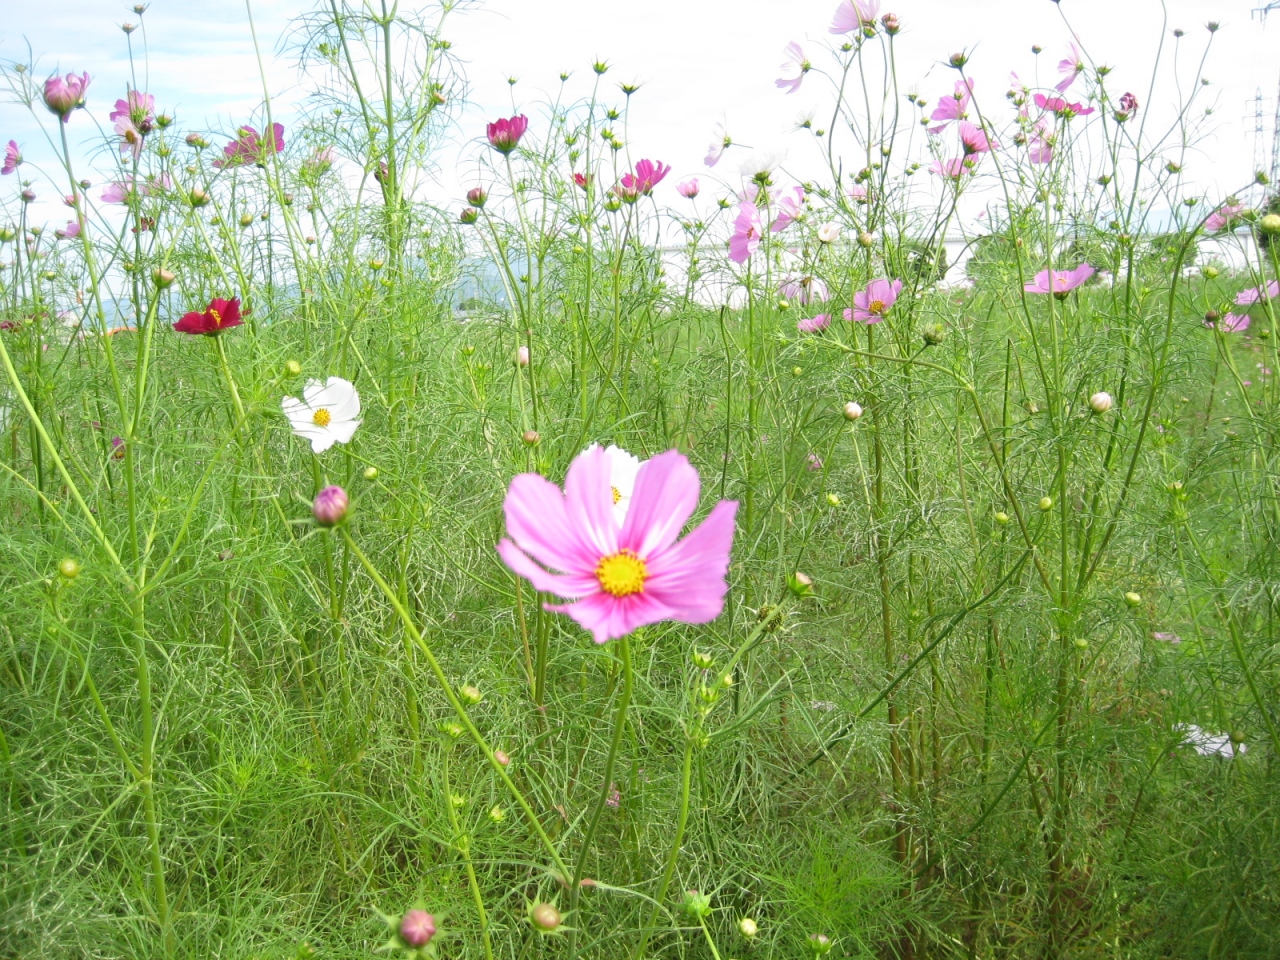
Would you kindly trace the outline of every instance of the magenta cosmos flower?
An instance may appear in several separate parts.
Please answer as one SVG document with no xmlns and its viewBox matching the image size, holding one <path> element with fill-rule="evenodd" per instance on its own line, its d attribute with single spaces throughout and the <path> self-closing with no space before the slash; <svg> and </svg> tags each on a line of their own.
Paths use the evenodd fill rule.
<svg viewBox="0 0 1280 960">
<path fill-rule="evenodd" d="M 698 527 L 678 542 L 677 537 L 697 507 L 700 490 L 698 474 L 683 455 L 673 449 L 643 463 L 637 474 L 630 507 L 620 526 L 614 515 L 609 456 L 598 445 L 578 455 L 570 466 L 562 491 L 537 473 L 520 474 L 513 479 L 503 505 L 508 535 L 496 547 L 506 565 L 536 588 L 572 601 L 545 609 L 568 614 L 600 643 L 628 634 L 641 626 L 669 619 L 689 623 L 706 623 L 720 615 L 728 587 L 726 580 L 737 502 L 721 500 Z"/>
<path fill-rule="evenodd" d="M 878 279 L 870 282 L 865 290 L 857 292 L 854 297 L 854 308 L 845 312 L 845 319 L 870 324 L 874 324 L 884 320 L 901 292 L 903 284 L 900 279 Z"/>
<path fill-rule="evenodd" d="M 515 149 L 528 127 L 528 120 L 526 115 L 518 115 L 508 119 L 503 118 L 487 125 L 487 140 L 493 148 L 504 155 L 508 155 Z"/>
<path fill-rule="evenodd" d="M 23 161 L 22 155 L 16 141 L 10 140 L 5 147 L 3 164 L 0 168 L 0 174 L 7 175 L 15 172 L 17 168 Z"/>
<path fill-rule="evenodd" d="M 643 158 L 636 163 L 634 173 L 625 174 L 622 178 L 621 183 L 624 191 L 632 192 L 636 195 L 649 196 L 653 189 L 671 170 L 671 166 Z"/>
<path fill-rule="evenodd" d="M 1094 274 L 1095 268 L 1086 262 L 1071 271 L 1057 271 L 1043 270 L 1036 274 L 1033 283 L 1023 285 L 1026 293 L 1046 294 L 1051 293 L 1057 297 L 1064 298 L 1068 292 L 1080 286 Z"/>
<path fill-rule="evenodd" d="M 984 153 L 999 148 L 999 144 L 989 139 L 984 130 L 980 127 L 964 119 L 959 125 L 959 130 L 964 152 L 968 156 L 975 154 Z"/>
<path fill-rule="evenodd" d="M 797 322 L 797 330 L 802 333 L 807 333 L 818 332 L 828 327 L 831 319 L 829 314 L 820 314 L 808 319 L 802 319 Z"/>
<path fill-rule="evenodd" d="M 939 133 L 952 121 L 967 119 L 967 112 L 971 99 L 974 80 L 969 79 L 956 82 L 954 92 L 951 96 L 941 97 L 931 116 L 931 120 L 938 121 L 937 125 L 929 128 L 930 133 Z"/>
<path fill-rule="evenodd" d="M 1040 109 L 1052 112 L 1056 115 L 1066 118 L 1089 115 L 1095 112 L 1095 108 L 1085 106 L 1079 102 L 1071 103 L 1060 97 L 1049 97 L 1038 92 L 1034 97 L 1034 102 Z"/>
<path fill-rule="evenodd" d="M 1241 291 L 1235 298 L 1235 304 L 1242 306 L 1251 306 L 1265 299 L 1275 299 L 1280 297 L 1280 281 L 1272 280 L 1266 284 L 1266 288 L 1256 287 Z"/>
<path fill-rule="evenodd" d="M 1082 54 L 1077 44 L 1073 41 L 1070 45 L 1070 53 L 1068 57 L 1060 61 L 1058 65 L 1058 72 L 1064 76 L 1056 85 L 1056 89 L 1061 93 L 1066 91 L 1085 68 Z"/>
<path fill-rule="evenodd" d="M 68 122 L 71 114 L 75 109 L 83 107 L 85 102 L 85 95 L 91 78 L 87 72 L 78 77 L 74 74 L 67 74 L 65 78 L 54 76 L 45 81 L 43 92 L 43 99 L 48 109 L 60 117 L 63 123 Z"/>
<path fill-rule="evenodd" d="M 811 64 L 805 56 L 801 47 L 797 42 L 791 41 L 785 49 L 787 59 L 779 66 L 789 74 L 776 79 L 776 86 L 781 89 L 786 89 L 788 94 L 796 92 L 799 88 L 805 75 L 811 68 Z"/>
<path fill-rule="evenodd" d="M 122 154 L 132 153 L 135 160 L 139 158 L 142 152 L 144 138 L 155 128 L 154 99 L 152 95 L 129 90 L 126 99 L 116 101 L 114 110 L 108 118 L 115 122 L 115 132 L 122 137 L 120 148 Z"/>
<path fill-rule="evenodd" d="M 859 31 L 868 26 L 874 27 L 879 11 L 879 0 L 842 0 L 835 13 L 829 33 L 839 35 Z"/>
<path fill-rule="evenodd" d="M 1205 223 L 1205 229 L 1215 232 L 1226 228 L 1234 223 L 1242 214 L 1245 208 L 1242 204 L 1227 203 L 1215 210 L 1207 219 Z"/>
<path fill-rule="evenodd" d="M 739 264 L 746 262 L 759 246 L 762 233 L 762 225 L 759 210 L 753 202 L 743 202 L 739 208 L 739 212 L 734 225 L 734 233 L 730 240 L 730 259 Z"/>
</svg>

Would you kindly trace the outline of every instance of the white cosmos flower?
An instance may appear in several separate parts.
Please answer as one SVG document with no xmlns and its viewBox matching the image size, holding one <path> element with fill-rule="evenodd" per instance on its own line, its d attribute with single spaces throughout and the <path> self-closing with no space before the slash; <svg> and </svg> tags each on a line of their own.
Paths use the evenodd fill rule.
<svg viewBox="0 0 1280 960">
<path fill-rule="evenodd" d="M 1218 756 L 1232 758 L 1247 751 L 1245 743 L 1235 744 L 1228 734 L 1212 734 L 1193 724 L 1176 724 L 1174 730 L 1186 734 L 1183 744 L 1191 746 L 1202 756 Z"/>
<path fill-rule="evenodd" d="M 353 384 L 339 377 L 331 377 L 325 382 L 313 380 L 305 386 L 302 400 L 288 396 L 282 399 L 281 406 L 295 434 L 309 440 L 315 454 L 329 449 L 335 442 L 348 443 L 361 423 L 359 396 Z"/>
<path fill-rule="evenodd" d="M 827 244 L 833 243 L 839 238 L 841 230 L 840 225 L 834 222 L 828 222 L 821 225 L 818 229 L 817 235 L 820 242 Z"/>
<path fill-rule="evenodd" d="M 615 445 L 611 445 L 604 450 L 610 466 L 610 480 L 614 505 L 615 519 L 620 529 L 627 515 L 638 471 L 642 463 L 638 458 Z M 600 445 L 593 442 L 587 449 L 595 449 Z"/>
</svg>

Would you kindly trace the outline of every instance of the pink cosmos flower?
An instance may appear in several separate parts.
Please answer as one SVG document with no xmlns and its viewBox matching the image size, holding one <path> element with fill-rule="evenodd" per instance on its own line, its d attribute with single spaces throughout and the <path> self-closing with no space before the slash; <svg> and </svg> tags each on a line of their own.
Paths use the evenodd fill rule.
<svg viewBox="0 0 1280 960">
<path fill-rule="evenodd" d="M 1077 44 L 1073 41 L 1070 45 L 1070 55 L 1058 63 L 1058 72 L 1064 75 L 1062 80 L 1056 85 L 1056 89 L 1061 93 L 1066 91 L 1085 68 L 1082 54 Z"/>
<path fill-rule="evenodd" d="M 692 199 L 698 195 L 699 189 L 699 183 L 696 177 L 682 182 L 677 185 L 677 191 L 683 198 Z"/>
<path fill-rule="evenodd" d="M 802 305 L 808 305 L 816 301 L 826 301 L 829 297 L 829 290 L 824 281 L 819 278 L 811 276 L 787 276 L 779 287 L 780 294 L 789 300 L 793 300 Z"/>
<path fill-rule="evenodd" d="M 56 233 L 65 238 L 75 238 L 79 236 L 81 229 L 78 221 L 72 220 L 67 223 L 66 227 Z"/>
<path fill-rule="evenodd" d="M 640 465 L 627 515 L 619 528 L 612 503 L 610 459 L 603 448 L 595 446 L 576 456 L 569 469 L 563 491 L 535 472 L 514 477 L 503 504 L 508 534 L 496 547 L 506 565 L 539 589 L 573 601 L 545 607 L 549 611 L 567 613 L 600 643 L 628 634 L 641 626 L 671 619 L 686 623 L 707 623 L 722 612 L 737 502 L 721 500 L 698 527 L 682 540 L 676 539 L 697 506 L 700 492 L 698 473 L 676 449 L 656 456 Z"/>
<path fill-rule="evenodd" d="M 508 119 L 503 118 L 487 125 L 487 139 L 493 148 L 504 155 L 508 155 L 515 149 L 528 127 L 528 118 L 524 115 L 518 115 Z"/>
<path fill-rule="evenodd" d="M 730 240 L 730 259 L 739 264 L 745 263 L 759 246 L 762 233 L 762 226 L 759 210 L 754 203 L 744 202 L 739 206 L 739 212 L 734 225 L 734 233 Z"/>
<path fill-rule="evenodd" d="M 168 174 L 164 173 L 159 178 L 153 177 L 148 177 L 140 184 L 135 180 L 132 174 L 126 174 L 123 181 L 109 183 L 101 195 L 101 199 L 107 203 L 127 203 L 135 193 L 141 196 L 150 196 L 171 188 L 172 182 Z"/>
<path fill-rule="evenodd" d="M 623 176 L 621 182 L 624 188 L 635 191 L 640 195 L 649 196 L 653 189 L 670 171 L 671 167 L 658 162 L 642 159 L 636 163 L 634 174 L 628 173 Z"/>
<path fill-rule="evenodd" d="M 22 156 L 16 141 L 10 140 L 7 144 L 5 148 L 3 164 L 0 168 L 0 175 L 7 175 L 13 173 L 23 161 Z"/>
<path fill-rule="evenodd" d="M 1094 274 L 1095 268 L 1087 263 L 1083 263 L 1071 271 L 1051 271 L 1047 269 L 1037 273 L 1033 283 L 1024 285 L 1024 292 L 1031 293 L 1046 294 L 1051 293 L 1060 298 L 1065 297 L 1068 292 L 1080 286 Z"/>
<path fill-rule="evenodd" d="M 1224 204 L 1208 217 L 1204 225 L 1207 230 L 1216 232 L 1224 229 L 1233 223 L 1243 212 L 1245 208 L 1243 204 Z"/>
<path fill-rule="evenodd" d="M 1223 332 L 1242 332 L 1250 327 L 1251 318 L 1246 314 L 1225 314 L 1219 323 L 1218 328 Z"/>
<path fill-rule="evenodd" d="M 223 158 L 215 161 L 213 165 L 217 168 L 238 166 L 248 163 L 253 163 L 261 166 L 265 164 L 267 156 L 272 152 L 279 153 L 284 150 L 283 125 L 277 122 L 272 125 L 273 144 L 262 140 L 254 127 L 246 126 L 239 128 L 240 138 L 226 145 Z"/>
<path fill-rule="evenodd" d="M 968 158 L 955 158 L 944 161 L 935 159 L 930 168 L 930 173 L 958 182 L 965 174 L 972 175 L 974 171 L 974 161 Z"/>
<path fill-rule="evenodd" d="M 1070 103 L 1060 97 L 1048 97 L 1040 92 L 1034 95 L 1034 102 L 1040 109 L 1052 112 L 1056 115 L 1066 118 L 1089 115 L 1095 112 L 1095 108 L 1085 106 L 1080 103 Z"/>
<path fill-rule="evenodd" d="M 999 148 L 999 144 L 989 139 L 983 129 L 965 119 L 959 123 L 959 130 L 961 139 L 966 156 L 987 152 Z"/>
<path fill-rule="evenodd" d="M 874 324 L 884 320 L 901 292 L 903 284 L 901 280 L 876 279 L 870 282 L 865 290 L 857 292 L 854 297 L 854 308 L 844 312 L 845 319 L 870 324 Z"/>
<path fill-rule="evenodd" d="M 1037 135 L 1028 143 L 1028 159 L 1033 164 L 1047 164 L 1052 162 L 1054 142 L 1052 137 L 1047 138 L 1042 135 Z"/>
<path fill-rule="evenodd" d="M 84 106 L 86 90 L 91 80 L 87 72 L 78 77 L 73 74 L 67 74 L 65 78 L 54 76 L 45 81 L 43 92 L 43 99 L 48 109 L 60 117 L 65 124 L 74 110 Z"/>
<path fill-rule="evenodd" d="M 588 190 L 590 184 L 593 177 L 582 173 L 574 173 L 573 178 L 575 185 L 584 191 Z"/>
<path fill-rule="evenodd" d="M 122 155 L 132 152 L 135 160 L 139 157 L 143 147 L 143 140 L 155 127 L 154 96 L 134 90 L 129 90 L 126 99 L 116 101 L 114 111 L 109 115 L 109 119 L 115 122 L 115 132 L 123 138 L 120 146 Z"/>
<path fill-rule="evenodd" d="M 713 138 L 708 148 L 708 152 L 704 160 L 706 166 L 713 167 L 718 163 L 726 149 L 732 145 L 732 141 L 723 124 L 717 123 L 713 129 Z"/>
<path fill-rule="evenodd" d="M 851 199 L 860 204 L 864 204 L 868 202 L 868 191 L 866 187 L 860 184 L 855 184 L 850 188 L 849 195 Z"/>
<path fill-rule="evenodd" d="M 938 125 L 929 128 L 929 132 L 933 134 L 941 132 L 950 122 L 967 118 L 967 110 L 971 100 L 974 79 L 970 79 L 956 82 L 953 96 L 941 97 L 931 116 L 932 120 L 939 121 Z"/>
<path fill-rule="evenodd" d="M 1240 292 L 1235 298 L 1234 302 L 1241 306 L 1250 306 L 1258 303 L 1263 299 L 1274 299 L 1280 296 L 1280 281 L 1273 280 L 1266 284 L 1265 290 L 1261 287 L 1256 287 Z"/>
<path fill-rule="evenodd" d="M 775 84 L 779 88 L 786 88 L 789 95 L 799 89 L 805 75 L 811 68 L 811 64 L 804 55 L 801 46 L 796 42 L 792 40 L 785 49 L 787 59 L 780 65 L 783 70 L 791 72 L 795 76 L 784 76 L 777 79 Z"/>
<path fill-rule="evenodd" d="M 797 322 L 797 330 L 802 333 L 811 333 L 820 331 L 827 328 L 830 324 L 831 318 L 829 314 L 820 314 L 808 319 L 802 319 Z"/>
<path fill-rule="evenodd" d="M 797 185 L 781 192 L 777 195 L 776 204 L 778 214 L 771 227 L 772 232 L 779 232 L 783 230 L 804 213 L 805 192 L 803 187 Z"/>
<path fill-rule="evenodd" d="M 879 0 L 842 0 L 835 13 L 829 32 L 837 35 L 860 31 L 865 27 L 874 26 L 879 13 Z"/>
</svg>

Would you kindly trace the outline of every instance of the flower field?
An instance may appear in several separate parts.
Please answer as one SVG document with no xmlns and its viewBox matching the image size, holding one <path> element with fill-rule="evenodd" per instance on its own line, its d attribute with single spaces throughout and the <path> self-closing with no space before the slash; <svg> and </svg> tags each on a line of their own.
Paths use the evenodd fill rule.
<svg viewBox="0 0 1280 960">
<path fill-rule="evenodd" d="M 1219 23 L 1165 32 L 1152 78 L 1130 92 L 1090 52 L 1090 26 L 1067 19 L 1035 75 L 996 89 L 970 72 L 983 53 L 977 26 L 923 78 L 899 77 L 899 57 L 927 0 L 847 0 L 780 43 L 776 96 L 819 95 L 825 106 L 797 124 L 804 160 L 716 128 L 697 168 L 680 169 L 627 131 L 645 96 L 602 59 L 561 80 L 562 97 L 527 101 L 464 131 L 457 197 L 435 187 L 445 136 L 467 122 L 464 65 L 447 37 L 462 10 L 328 0 L 297 21 L 296 49 L 314 97 L 288 111 L 268 97 L 227 130 L 167 110 L 165 89 L 106 89 L 90 63 L 5 62 L 0 191 L 0 958 L 654 958 L 758 960 L 797 958 L 1275 958 L 1280 937 L 1280 355 L 1280 197 L 1268 171 L 1212 188 L 1187 176 L 1214 148 L 1201 134 Z M 144 78 L 141 32 L 160 13 L 140 5 L 123 31 Z M 42 140 L 9 139 L 18 115 L 40 122 Z"/>
</svg>

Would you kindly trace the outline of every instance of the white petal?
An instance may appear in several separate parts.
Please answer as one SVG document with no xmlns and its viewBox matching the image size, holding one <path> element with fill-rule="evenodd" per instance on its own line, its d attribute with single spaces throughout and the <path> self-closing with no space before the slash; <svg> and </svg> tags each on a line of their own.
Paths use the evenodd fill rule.
<svg viewBox="0 0 1280 960">
<path fill-rule="evenodd" d="M 339 420 L 335 419 L 329 424 L 327 428 L 337 442 L 346 443 L 350 441 L 356 430 L 360 426 L 362 421 L 358 420 Z"/>
<path fill-rule="evenodd" d="M 334 443 L 336 439 L 330 430 L 326 429 L 312 438 L 311 442 L 312 448 L 314 453 L 321 453 L 329 449 Z"/>
</svg>

